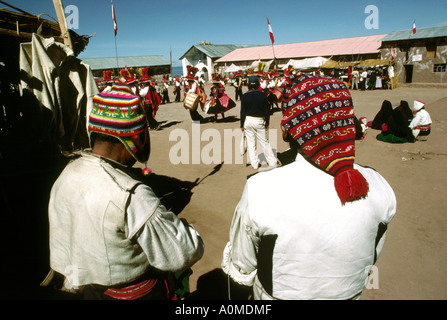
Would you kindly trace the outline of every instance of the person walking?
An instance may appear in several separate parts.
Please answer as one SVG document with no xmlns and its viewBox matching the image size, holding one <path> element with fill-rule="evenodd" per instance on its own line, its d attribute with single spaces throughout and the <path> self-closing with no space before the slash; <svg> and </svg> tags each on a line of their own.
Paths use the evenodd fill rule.
<svg viewBox="0 0 447 320">
<path fill-rule="evenodd" d="M 240 116 L 241 128 L 247 139 L 247 148 L 248 158 L 251 165 L 256 171 L 259 168 L 260 164 L 256 148 L 256 141 L 258 142 L 258 146 L 262 147 L 266 159 L 269 167 L 272 168 L 277 167 L 278 161 L 274 154 L 268 139 L 267 132 L 268 132 L 270 117 L 270 106 L 266 94 L 258 89 L 260 85 L 258 76 L 254 75 L 250 75 L 248 79 L 248 91 L 241 96 L 241 107 Z"/>
<path fill-rule="evenodd" d="M 169 79 L 165 77 L 164 79 L 163 77 L 162 92 L 162 104 L 169 103 L 170 103 L 169 96 L 169 91 L 168 93 L 169 85 Z"/>
</svg>

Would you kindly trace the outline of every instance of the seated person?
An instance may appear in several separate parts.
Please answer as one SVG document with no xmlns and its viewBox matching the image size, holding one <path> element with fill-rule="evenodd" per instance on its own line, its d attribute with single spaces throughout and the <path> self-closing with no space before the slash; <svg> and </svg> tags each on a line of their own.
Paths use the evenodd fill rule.
<svg viewBox="0 0 447 320">
<path fill-rule="evenodd" d="M 414 101 L 414 116 L 409 125 L 409 127 L 412 131 L 414 138 L 416 138 L 419 136 L 428 136 L 431 132 L 431 125 L 432 121 L 429 114 L 425 109 L 425 103 L 420 101 Z"/>
</svg>

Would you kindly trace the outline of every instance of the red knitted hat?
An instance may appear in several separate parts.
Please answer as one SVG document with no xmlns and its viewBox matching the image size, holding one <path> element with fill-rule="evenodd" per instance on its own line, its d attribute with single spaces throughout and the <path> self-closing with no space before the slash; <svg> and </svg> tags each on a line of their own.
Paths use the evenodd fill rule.
<svg viewBox="0 0 447 320">
<path fill-rule="evenodd" d="M 345 84 L 338 79 L 326 77 L 312 77 L 303 74 L 293 83 L 287 108 L 282 119 L 281 124 L 298 143 L 302 150 L 315 164 L 328 173 L 334 176 L 335 188 L 343 204 L 365 197 L 369 190 L 368 183 L 358 170 L 353 169 L 355 154 L 355 127 L 353 105 L 351 96 Z"/>
</svg>

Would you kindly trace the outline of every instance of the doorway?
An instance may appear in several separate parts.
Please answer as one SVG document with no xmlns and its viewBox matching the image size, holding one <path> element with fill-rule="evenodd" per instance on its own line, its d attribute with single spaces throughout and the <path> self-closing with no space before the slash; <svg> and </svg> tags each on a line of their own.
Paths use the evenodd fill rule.
<svg viewBox="0 0 447 320">
<path fill-rule="evenodd" d="M 406 83 L 412 83 L 413 71 L 413 65 L 405 65 L 406 77 Z"/>
</svg>

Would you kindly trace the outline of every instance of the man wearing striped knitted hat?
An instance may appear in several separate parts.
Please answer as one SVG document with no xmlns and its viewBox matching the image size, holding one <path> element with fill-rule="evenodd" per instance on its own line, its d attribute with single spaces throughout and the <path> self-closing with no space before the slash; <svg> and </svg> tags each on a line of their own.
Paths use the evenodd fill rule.
<svg viewBox="0 0 447 320">
<path fill-rule="evenodd" d="M 289 100 L 281 123 L 285 140 L 294 143 L 298 153 L 294 162 L 267 172 L 259 173 L 248 180 L 234 215 L 230 233 L 230 240 L 225 248 L 222 264 L 223 270 L 234 280 L 240 284 L 253 287 L 254 299 L 358 299 L 368 280 L 368 275 L 382 249 L 387 228 L 396 211 L 396 200 L 393 190 L 384 178 L 375 170 L 355 164 L 355 129 L 352 99 L 344 83 L 337 79 L 322 77 L 310 77 L 303 74 L 293 82 Z"/>
<path fill-rule="evenodd" d="M 94 106 L 87 121 L 92 149 L 82 151 L 81 156 L 67 165 L 52 188 L 49 202 L 50 244 L 50 274 L 64 280 L 62 290 L 84 292 L 84 297 L 90 299 L 118 299 L 122 300 L 145 299 L 173 299 L 173 274 L 186 270 L 202 257 L 204 248 L 200 235 L 184 219 L 180 219 L 162 205 L 152 189 L 137 178 L 129 170 L 136 162 L 147 163 L 150 152 L 150 141 L 146 116 L 138 98 L 127 85 L 115 85 L 109 93 L 100 93 L 93 98 Z"/>
</svg>

